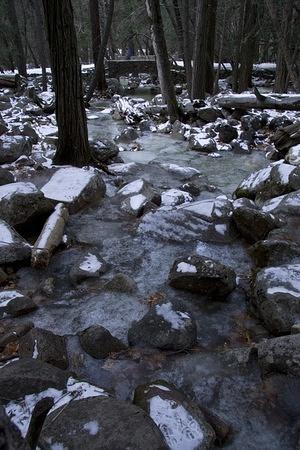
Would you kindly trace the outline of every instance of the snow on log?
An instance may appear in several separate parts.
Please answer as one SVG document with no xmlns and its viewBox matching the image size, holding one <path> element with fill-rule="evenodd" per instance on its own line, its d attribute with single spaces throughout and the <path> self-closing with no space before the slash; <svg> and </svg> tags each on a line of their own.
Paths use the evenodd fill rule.
<svg viewBox="0 0 300 450">
<path fill-rule="evenodd" d="M 3 88 L 5 87 L 10 88 L 16 88 L 20 85 L 21 79 L 21 78 L 19 74 L 0 74 L 0 87 Z"/>
<path fill-rule="evenodd" d="M 226 95 L 221 97 L 217 99 L 217 106 L 225 108 L 236 108 L 245 110 L 246 109 L 266 109 L 287 110 L 300 111 L 300 95 L 277 94 L 273 94 L 268 96 L 262 95 L 258 98 L 255 94 L 249 94 L 243 93 L 241 94 L 236 94 Z"/>
<path fill-rule="evenodd" d="M 65 225 L 68 219 L 69 215 L 68 210 L 62 202 L 56 205 L 54 212 L 50 215 L 45 224 L 37 240 L 32 249 L 31 262 L 32 267 L 47 267 L 49 263 L 52 253 L 57 246 L 61 243 Z"/>
<path fill-rule="evenodd" d="M 124 121 L 129 124 L 134 124 L 141 121 L 144 117 L 145 115 L 141 108 L 138 104 L 134 104 L 130 98 L 128 97 L 121 97 L 116 101 L 116 106 L 117 110 L 122 118 L 126 120 Z"/>
</svg>

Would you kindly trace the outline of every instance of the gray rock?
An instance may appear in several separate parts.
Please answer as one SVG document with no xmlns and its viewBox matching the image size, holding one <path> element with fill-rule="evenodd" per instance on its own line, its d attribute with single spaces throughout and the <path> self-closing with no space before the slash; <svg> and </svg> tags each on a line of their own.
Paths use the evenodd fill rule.
<svg viewBox="0 0 300 450">
<path fill-rule="evenodd" d="M 8 129 L 4 122 L 5 121 L 1 121 L 1 115 L 0 117 L 0 136 L 1 136 L 6 133 L 7 133 Z"/>
<path fill-rule="evenodd" d="M 219 138 L 221 142 L 225 143 L 229 143 L 233 140 L 238 138 L 238 134 L 237 129 L 232 126 L 228 124 L 221 124 L 217 127 L 216 131 L 217 130 L 219 134 Z"/>
<path fill-rule="evenodd" d="M 243 237 L 250 242 L 255 242 L 266 238 L 270 231 L 271 231 L 279 226 L 278 220 L 272 215 L 252 208 L 245 207 L 241 207 L 234 210 L 232 217 L 237 229 L 242 236 Z"/>
<path fill-rule="evenodd" d="M 141 385 L 136 388 L 134 395 L 134 403 L 138 406 L 145 410 L 160 429 L 170 449 L 180 448 L 181 449 L 191 448 L 199 450 L 207 450 L 213 448 L 216 436 L 214 431 L 205 418 L 198 406 L 186 397 L 172 385 L 162 380 L 157 380 L 147 384 Z"/>
<path fill-rule="evenodd" d="M 13 263 L 19 261 L 29 260 L 31 255 L 31 248 L 29 244 L 11 227 L 5 221 L 1 220 L 0 221 L 0 264 L 4 264 Z"/>
<path fill-rule="evenodd" d="M 79 283 L 89 278 L 96 278 L 107 271 L 108 267 L 106 262 L 97 254 L 92 251 L 89 253 L 70 269 L 70 277 L 71 281 L 75 284 Z"/>
<path fill-rule="evenodd" d="M 69 373 L 41 361 L 29 358 L 23 358 L 12 362 L 1 368 L 0 375 L 0 397 L 9 400 L 17 399 L 29 394 L 40 392 L 49 388 L 63 389 L 66 385 Z"/>
<path fill-rule="evenodd" d="M 204 137 L 197 135 L 192 134 L 189 139 L 189 149 L 194 150 L 206 153 L 212 153 L 216 151 L 217 149 L 216 143 L 213 138 Z"/>
<path fill-rule="evenodd" d="M 27 314 L 37 309 L 38 307 L 36 303 L 30 298 L 25 296 L 20 296 L 22 297 L 18 297 L 11 299 L 5 308 L 5 312 L 13 317 L 16 317 Z"/>
<path fill-rule="evenodd" d="M 137 286 L 135 280 L 125 274 L 121 273 L 118 273 L 109 281 L 105 284 L 105 289 L 108 290 L 112 291 L 128 293 L 132 293 L 136 291 L 137 290 Z"/>
<path fill-rule="evenodd" d="M 195 256 L 197 255 L 180 258 L 178 258 L 174 263 L 170 271 L 169 278 L 169 283 L 172 287 L 197 293 L 204 296 L 220 299 L 225 298 L 236 286 L 236 276 L 233 270 L 217 261 L 201 256 Z"/>
<path fill-rule="evenodd" d="M 149 202 L 146 196 L 142 194 L 138 194 L 126 198 L 126 199 L 122 201 L 121 208 L 123 211 L 131 215 L 136 217 L 140 217 L 142 214 L 144 209 L 149 203 Z"/>
<path fill-rule="evenodd" d="M 292 124 L 293 122 L 287 116 L 283 115 L 280 116 L 272 118 L 269 124 L 269 127 L 270 131 L 274 132 L 275 131 L 279 128 L 281 127 L 285 127 Z"/>
<path fill-rule="evenodd" d="M 119 150 L 117 146 L 113 142 L 103 139 L 101 141 L 99 140 L 96 141 L 91 143 L 90 146 L 92 152 L 96 159 L 100 162 L 105 164 L 110 163 L 113 159 L 117 157 L 119 153 Z"/>
<path fill-rule="evenodd" d="M 251 199 L 255 199 L 257 193 L 262 190 L 263 187 L 269 178 L 271 171 L 271 167 L 266 167 L 256 172 L 252 173 L 245 179 L 240 183 L 235 192 L 235 196 L 238 198 L 243 197 Z"/>
<path fill-rule="evenodd" d="M 216 108 L 208 106 L 204 107 L 202 107 L 198 109 L 197 110 L 197 117 L 205 122 L 214 122 L 220 117 L 222 117 L 222 114 L 220 110 Z"/>
<path fill-rule="evenodd" d="M 263 202 L 271 198 L 280 196 L 280 195 L 295 191 L 300 189 L 300 167 L 296 167 L 289 164 L 282 164 L 276 164 L 271 170 L 269 178 L 256 195 L 256 200 L 259 202 Z"/>
<path fill-rule="evenodd" d="M 135 140 L 139 137 L 139 133 L 132 127 L 126 127 L 115 139 L 115 141 L 118 143 L 129 143 Z"/>
<path fill-rule="evenodd" d="M 68 405 L 58 409 L 48 415 L 43 429 L 41 435 L 40 441 L 44 444 L 43 448 L 48 449 L 54 448 L 51 444 L 58 443 L 62 448 L 75 449 L 84 448 L 88 450 L 102 449 L 107 450 L 141 449 L 146 450 L 166 450 L 169 448 L 165 442 L 163 436 L 158 428 L 148 415 L 141 409 L 127 402 L 111 398 L 99 397 L 93 397 L 71 402 Z"/>
<path fill-rule="evenodd" d="M 4 270 L 0 268 L 0 285 L 4 284 L 7 280 L 8 279 L 8 275 L 4 272 Z M 1 253 L 1 249 L 0 251 Z"/>
<path fill-rule="evenodd" d="M 0 186 L 0 216 L 11 225 L 16 225 L 24 223 L 35 215 L 40 215 L 46 212 L 50 212 L 52 208 L 51 203 L 44 198 L 44 194 L 33 184 L 29 182 L 18 182 Z"/>
<path fill-rule="evenodd" d="M 15 125 L 9 133 L 9 135 L 16 136 L 20 135 L 21 136 L 25 136 L 29 138 L 32 144 L 37 144 L 39 140 L 39 137 L 37 133 L 33 127 L 28 123 L 23 123 L 25 124 L 20 127 Z"/>
<path fill-rule="evenodd" d="M 241 139 L 236 139 L 231 142 L 231 147 L 234 152 L 240 154 L 250 154 L 252 151 L 247 142 L 243 142 L 245 141 Z"/>
<path fill-rule="evenodd" d="M 0 168 L 0 186 L 11 183 L 15 182 L 14 181 L 14 177 L 12 173 L 6 169 Z"/>
<path fill-rule="evenodd" d="M 127 184 L 120 189 L 118 191 L 118 195 L 125 197 L 141 194 L 151 201 L 154 195 L 154 192 L 152 187 L 150 183 L 141 178 L 136 180 L 135 180 Z"/>
<path fill-rule="evenodd" d="M 150 309 L 140 321 L 133 322 L 128 332 L 128 341 L 130 345 L 152 347 L 164 350 L 181 350 L 191 348 L 196 344 L 197 336 L 197 329 L 196 324 L 191 314 L 187 312 L 184 305 L 177 303 L 172 304 L 171 301 L 157 304 Z"/>
<path fill-rule="evenodd" d="M 288 163 L 296 166 L 300 166 L 300 144 L 298 144 L 297 146 L 291 147 L 285 157 L 285 159 Z"/>
<path fill-rule="evenodd" d="M 10 136 L 4 135 L 0 137 L 0 164 L 10 163 L 15 161 L 22 155 L 29 156 L 31 153 L 32 145 L 28 137 L 20 136 Z"/>
<path fill-rule="evenodd" d="M 66 341 L 64 337 L 56 335 L 50 331 L 39 328 L 33 328 L 19 340 L 19 354 L 21 358 L 32 358 L 37 359 L 62 369 L 68 369 L 68 358 L 67 354 Z"/>
<path fill-rule="evenodd" d="M 249 248 L 249 252 L 254 261 L 257 266 L 262 268 L 268 266 L 278 266 L 283 264 L 290 263 L 297 258 L 300 258 L 300 245 L 295 243 L 291 241 L 286 241 L 278 239 L 270 239 L 257 242 L 253 246 Z"/>
<path fill-rule="evenodd" d="M 258 363 L 264 375 L 268 375 L 271 373 L 278 373 L 290 374 L 296 376 L 300 376 L 300 334 L 293 334 L 295 335 L 286 336 L 265 340 L 257 345 L 258 352 Z"/>
<path fill-rule="evenodd" d="M 88 354 L 97 359 L 107 358 L 111 353 L 117 353 L 121 351 L 126 349 L 126 346 L 118 339 L 111 335 L 109 331 L 103 327 L 99 325 L 92 325 L 83 331 L 79 333 L 79 337 L 80 343 L 82 347 Z"/>
<path fill-rule="evenodd" d="M 300 313 L 300 288 L 299 284 L 300 274 L 300 264 L 291 264 L 275 267 L 268 267 L 258 272 L 254 285 L 254 290 L 252 302 L 262 320 L 269 331 L 276 335 L 289 333 L 293 324 L 298 321 Z"/>
<path fill-rule="evenodd" d="M 271 213 L 275 215 L 279 215 L 286 219 L 287 217 L 292 216 L 300 216 L 300 190 L 297 191 L 277 197 L 273 198 L 270 200 L 265 202 L 262 206 L 262 211 L 265 212 Z"/>
</svg>

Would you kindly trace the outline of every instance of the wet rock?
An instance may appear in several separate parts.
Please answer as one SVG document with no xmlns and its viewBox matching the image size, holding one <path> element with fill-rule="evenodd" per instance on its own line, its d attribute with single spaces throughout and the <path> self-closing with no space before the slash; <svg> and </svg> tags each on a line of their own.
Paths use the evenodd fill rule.
<svg viewBox="0 0 300 450">
<path fill-rule="evenodd" d="M 276 215 L 278 214 L 285 218 L 285 219 L 290 216 L 296 216 L 300 215 L 300 190 L 277 197 L 273 198 L 270 200 L 265 202 L 262 206 L 262 211 Z"/>
<path fill-rule="evenodd" d="M 94 358 L 99 359 L 108 357 L 112 353 L 117 353 L 121 351 L 126 349 L 126 347 L 120 340 L 113 336 L 111 334 L 107 329 L 99 325 L 92 325 L 83 331 L 79 333 L 79 337 L 80 343 L 85 352 L 86 352 Z"/>
<path fill-rule="evenodd" d="M 191 150 L 194 150 L 206 153 L 212 153 L 216 151 L 217 149 L 216 143 L 213 139 L 208 137 L 204 137 L 200 134 L 196 135 L 192 134 L 189 139 L 189 146 Z"/>
<path fill-rule="evenodd" d="M 245 179 L 240 183 L 235 192 L 235 196 L 238 198 L 243 197 L 251 199 L 255 199 L 256 195 L 263 187 L 269 178 L 271 171 L 272 167 L 267 167 L 256 172 L 252 173 Z"/>
<path fill-rule="evenodd" d="M 201 174 L 200 174 L 199 170 L 196 169 L 192 167 L 181 166 L 177 164 L 169 163 L 160 163 L 159 165 L 168 172 L 185 180 L 189 180 L 193 179 L 194 182 L 194 177 L 198 178 Z"/>
<path fill-rule="evenodd" d="M 154 132 L 157 129 L 155 124 L 152 120 L 144 119 L 139 122 L 139 127 L 140 131 L 150 131 Z"/>
<path fill-rule="evenodd" d="M 140 194 L 144 195 L 147 199 L 151 200 L 154 194 L 152 187 L 148 182 L 142 179 L 137 179 L 127 184 L 118 191 L 118 194 L 124 196 L 130 196 Z"/>
<path fill-rule="evenodd" d="M 22 296 L 15 297 L 10 300 L 4 308 L 6 314 L 13 316 L 11 317 L 16 317 L 27 314 L 37 309 L 38 307 L 34 301 L 30 298 L 22 295 Z"/>
<path fill-rule="evenodd" d="M 4 121 L 1 120 L 1 114 L 0 117 L 0 136 L 1 136 L 6 133 L 7 133 L 8 129 Z"/>
<path fill-rule="evenodd" d="M 0 186 L 15 182 L 14 181 L 14 177 L 12 173 L 6 169 L 0 168 Z"/>
<path fill-rule="evenodd" d="M 22 323 L 15 323 L 10 321 L 3 327 L 1 327 L 0 338 L 0 350 L 4 349 L 6 345 L 12 342 L 19 341 L 20 337 L 21 337 L 33 328 L 34 324 L 30 321 Z"/>
<path fill-rule="evenodd" d="M 66 341 L 64 337 L 56 335 L 50 331 L 39 328 L 33 328 L 19 340 L 19 354 L 21 358 L 30 358 L 37 359 L 62 369 L 68 369 L 68 358 L 67 354 Z"/>
<path fill-rule="evenodd" d="M 90 146 L 92 153 L 97 160 L 101 163 L 108 163 L 118 156 L 119 152 L 118 146 L 112 142 L 104 139 L 100 140 L 90 143 Z"/>
<path fill-rule="evenodd" d="M 163 436 L 158 428 L 148 415 L 141 409 L 127 402 L 111 398 L 101 397 L 96 397 L 78 400 L 56 410 L 48 415 L 41 436 L 40 440 L 43 444 L 43 447 L 50 450 L 56 442 L 63 448 L 73 449 L 78 448 L 85 448 L 86 450 L 105 449 L 120 449 L 166 450 L 169 448 L 165 442 Z"/>
<path fill-rule="evenodd" d="M 0 397 L 9 400 L 17 399 L 29 394 L 36 393 L 50 388 L 63 389 L 66 384 L 68 376 L 67 372 L 36 359 L 26 358 L 21 358 L 20 360 L 13 361 L 1 369 L 0 374 Z"/>
<path fill-rule="evenodd" d="M 257 242 L 253 246 L 249 248 L 249 252 L 255 263 L 259 267 L 273 266 L 277 266 L 291 262 L 297 258 L 300 260 L 300 245 L 297 244 L 291 241 L 286 241 L 277 239 L 270 239 Z"/>
<path fill-rule="evenodd" d="M 293 334 L 295 335 L 286 336 L 265 340 L 257 345 L 258 352 L 258 363 L 264 375 L 268 375 L 271 373 L 277 373 L 290 374 L 296 376 L 300 376 L 300 334 Z"/>
<path fill-rule="evenodd" d="M 106 272 L 108 268 L 106 263 L 99 255 L 92 253 L 88 253 L 85 257 L 72 267 L 70 271 L 70 277 L 71 281 L 75 284 L 79 283 L 89 278 L 95 278 Z"/>
<path fill-rule="evenodd" d="M 4 284 L 7 280 L 8 279 L 8 275 L 4 272 L 4 270 L 0 268 L 0 285 Z M 1 249 L 0 251 L 1 253 Z"/>
<path fill-rule="evenodd" d="M 285 127 L 289 125 L 292 125 L 293 121 L 288 118 L 288 117 L 284 115 L 280 115 L 282 116 L 275 117 L 270 121 L 269 126 L 270 131 L 275 131 L 280 127 Z"/>
<path fill-rule="evenodd" d="M 131 215 L 136 217 L 140 217 L 142 214 L 144 209 L 149 202 L 146 196 L 142 194 L 138 194 L 126 198 L 122 203 L 121 205 L 121 209 L 125 212 Z"/>
<path fill-rule="evenodd" d="M 184 305 L 177 304 L 173 304 L 169 301 L 164 303 L 157 304 L 150 309 L 140 321 L 133 322 L 128 332 L 128 341 L 130 345 L 152 347 L 164 350 L 181 350 L 190 348 L 196 344 L 197 336 L 197 328 L 194 320 L 190 313 L 186 312 Z"/>
<path fill-rule="evenodd" d="M 31 152 L 32 146 L 29 138 L 21 136 L 10 136 L 4 135 L 0 137 L 0 164 L 10 163 L 15 161 L 22 155 L 29 156 Z"/>
<path fill-rule="evenodd" d="M 277 219 L 272 215 L 252 208 L 245 207 L 241 207 L 234 210 L 232 217 L 238 231 L 244 238 L 250 242 L 255 242 L 260 240 L 265 239 L 269 232 L 278 227 L 279 223 Z"/>
<path fill-rule="evenodd" d="M 204 416 L 198 406 L 187 398 L 171 384 L 161 380 L 158 380 L 151 383 L 138 386 L 135 391 L 134 396 L 134 403 L 146 411 L 159 428 L 164 436 L 166 442 L 170 449 L 190 449 L 207 450 L 213 448 L 215 439 L 215 434 L 212 428 L 206 421 Z"/>
<path fill-rule="evenodd" d="M 139 136 L 138 132 L 132 127 L 126 127 L 115 139 L 115 141 L 118 143 L 129 143 L 138 138 Z"/>
<path fill-rule="evenodd" d="M 130 163 L 125 163 L 127 164 L 122 163 L 118 163 L 110 164 L 108 168 L 109 168 L 110 171 L 117 175 L 130 174 L 132 174 L 136 172 L 138 168 L 138 166 L 136 163 L 132 162 Z"/>
<path fill-rule="evenodd" d="M 219 140 L 224 143 L 229 143 L 233 140 L 238 138 L 238 133 L 236 129 L 232 126 L 228 124 L 222 124 L 218 126 L 217 130 L 219 134 Z"/>
<path fill-rule="evenodd" d="M 262 202 L 274 197 L 275 197 L 300 189 L 300 167 L 296 167 L 289 164 L 276 164 L 271 170 L 270 175 L 261 189 L 256 195 L 256 199 L 258 202 Z"/>
<path fill-rule="evenodd" d="M 60 202 L 64 203 L 68 206 L 70 213 L 74 213 L 85 206 L 103 197 L 105 194 L 106 189 L 105 184 L 98 170 L 93 168 L 84 169 L 82 168 L 71 167 L 59 169 L 45 185 L 41 189 L 47 199 L 51 200 L 55 204 Z"/>
<path fill-rule="evenodd" d="M 266 268 L 258 272 L 254 285 L 254 294 L 252 302 L 263 321 L 267 329 L 272 333 L 276 335 L 289 333 L 293 324 L 299 319 L 300 309 L 300 288 L 299 284 L 300 274 L 300 264 L 292 264 L 275 267 Z"/>
<path fill-rule="evenodd" d="M 251 200 L 250 199 L 241 197 L 234 201 L 232 205 L 233 205 L 233 210 L 240 208 L 249 208 L 258 209 L 258 206 Z"/>
<path fill-rule="evenodd" d="M 290 164 L 294 165 L 295 166 L 300 166 L 300 144 L 293 147 L 291 147 L 285 157 L 286 161 Z"/>
<path fill-rule="evenodd" d="M 121 273 L 117 273 L 111 280 L 106 283 L 105 288 L 105 289 L 118 292 L 131 293 L 135 292 L 137 290 L 137 286 L 135 280 L 125 274 Z"/>
<path fill-rule="evenodd" d="M 31 248 L 29 244 L 11 227 L 4 221 L 0 219 L 0 264 L 4 264 L 11 263 L 18 261 L 29 260 L 31 255 Z"/>
<path fill-rule="evenodd" d="M 16 225 L 24 223 L 35 215 L 44 213 L 51 210 L 51 204 L 44 197 L 43 193 L 33 184 L 29 182 L 18 182 L 0 186 L 0 216 L 11 225 Z"/>
<path fill-rule="evenodd" d="M 31 143 L 33 144 L 37 144 L 39 140 L 39 137 L 37 133 L 33 127 L 28 123 L 25 123 L 21 126 L 14 126 L 10 132 L 9 131 L 9 135 L 18 136 L 18 135 L 25 136 L 29 138 Z"/>
<path fill-rule="evenodd" d="M 179 258 L 174 262 L 169 275 L 169 284 L 173 287 L 177 289 L 187 290 L 193 292 L 201 294 L 201 295 L 219 299 L 225 298 L 236 286 L 236 279 L 235 272 L 230 268 L 214 260 L 201 256 L 189 256 L 187 257 Z"/>
<path fill-rule="evenodd" d="M 187 125 L 186 125 L 178 120 L 176 120 L 172 125 L 172 135 L 177 137 L 180 138 L 184 139 L 184 136 L 188 128 Z"/>
<path fill-rule="evenodd" d="M 165 121 L 167 122 L 158 125 L 157 130 L 158 132 L 167 134 L 171 132 L 172 130 L 172 125 L 170 121 Z"/>
<path fill-rule="evenodd" d="M 238 139 L 236 139 L 231 142 L 231 147 L 234 152 L 240 154 L 250 154 L 252 151 L 247 142 L 242 141 L 244 140 Z"/>
<path fill-rule="evenodd" d="M 208 106 L 206 107 L 202 107 L 198 109 L 197 110 L 197 117 L 205 122 L 214 122 L 220 117 L 222 117 L 222 114 L 219 109 L 212 107 Z"/>
<path fill-rule="evenodd" d="M 188 193 L 184 191 L 177 189 L 170 189 L 161 193 L 161 205 L 164 206 L 174 206 L 193 201 L 193 197 Z"/>
</svg>

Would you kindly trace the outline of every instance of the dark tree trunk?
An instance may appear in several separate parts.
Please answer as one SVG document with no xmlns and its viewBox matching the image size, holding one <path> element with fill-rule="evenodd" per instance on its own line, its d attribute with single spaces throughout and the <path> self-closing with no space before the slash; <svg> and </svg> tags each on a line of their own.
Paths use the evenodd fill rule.
<svg viewBox="0 0 300 450">
<path fill-rule="evenodd" d="M 190 21 L 190 0 L 182 0 L 182 9 L 183 31 L 183 38 L 184 58 L 184 62 L 186 77 L 188 93 L 191 98 L 192 84 L 192 67 L 191 63 L 192 55 L 191 44 Z"/>
<path fill-rule="evenodd" d="M 234 54 L 232 64 L 232 88 L 234 92 L 238 92 L 238 86 L 239 70 L 241 51 L 241 45 L 243 34 L 244 18 L 244 14 L 245 4 L 246 0 L 240 0 L 239 22 L 237 34 L 235 39 Z"/>
<path fill-rule="evenodd" d="M 26 59 L 21 37 L 16 11 L 15 4 L 15 0 L 8 0 L 6 1 L 8 16 L 13 32 L 13 39 L 16 50 L 17 56 L 17 67 L 20 75 L 27 77 L 26 63 Z"/>
<path fill-rule="evenodd" d="M 101 33 L 99 13 L 99 7 L 98 0 L 89 0 L 90 19 L 91 25 L 92 41 L 92 45 L 93 61 L 96 68 L 98 55 L 100 50 L 101 42 Z M 105 76 L 105 68 L 103 63 L 102 68 L 96 88 L 101 92 L 105 90 L 107 86 Z"/>
<path fill-rule="evenodd" d="M 76 36 L 74 24 L 73 11 L 71 0 L 43 0 L 44 11 L 49 43 L 51 62 L 56 98 L 56 116 L 58 128 L 58 142 L 57 151 L 54 160 L 55 164 L 69 164 L 77 166 L 82 166 L 88 164 L 91 158 L 89 145 L 85 110 L 84 106 L 82 90 L 81 70 L 78 57 Z"/>
<path fill-rule="evenodd" d="M 215 75 L 214 68 L 214 63 L 215 41 L 215 37 L 216 21 L 218 4 L 218 0 L 212 0 L 209 4 L 208 15 L 208 35 L 207 50 L 206 73 L 206 78 L 205 82 L 206 92 L 213 94 L 214 88 L 214 79 Z"/>
<path fill-rule="evenodd" d="M 279 45 L 277 50 L 276 67 L 276 74 L 274 88 L 274 92 L 283 93 L 287 92 L 288 85 L 289 79 L 289 75 L 286 63 L 282 49 Z M 286 41 L 288 46 L 290 46 L 291 34 L 291 27 L 293 12 L 293 3 L 291 0 L 288 5 L 287 11 L 284 10 L 282 13 L 282 38 Z"/>
<path fill-rule="evenodd" d="M 257 20 L 257 7 L 256 0 L 246 0 L 244 9 L 243 30 L 243 34 L 241 46 L 240 61 L 238 88 L 239 92 L 242 92 L 248 89 L 252 84 L 252 75 L 253 65 L 256 53 L 256 48 Z"/>
<path fill-rule="evenodd" d="M 157 70 L 162 94 L 167 104 L 169 114 L 171 122 L 174 122 L 179 117 L 178 112 L 178 106 L 171 74 L 168 52 L 164 32 L 159 0 L 146 0 L 147 12 L 150 20 L 151 26 L 152 38 L 154 50 L 156 57 Z"/>
<path fill-rule="evenodd" d="M 39 61 L 42 69 L 42 85 L 43 91 L 47 91 L 47 75 L 46 71 L 47 63 L 48 45 L 45 32 L 45 23 L 41 0 L 31 0 L 31 6 L 33 10 L 34 14 L 35 27 L 35 38 L 38 54 Z"/>
<path fill-rule="evenodd" d="M 208 15 L 210 7 L 211 0 L 198 0 L 197 16 L 196 25 L 196 33 L 194 49 L 193 62 L 192 92 L 192 99 L 201 99 L 205 98 L 206 86 L 207 59 L 208 53 L 208 41 L 209 21 Z"/>
<path fill-rule="evenodd" d="M 97 62 L 95 68 L 94 76 L 86 96 L 86 104 L 90 101 L 96 88 L 99 79 L 104 68 L 104 59 L 109 38 L 113 18 L 114 8 L 114 0 L 110 0 L 109 6 L 108 8 L 105 28 L 100 48 L 98 53 Z"/>
</svg>

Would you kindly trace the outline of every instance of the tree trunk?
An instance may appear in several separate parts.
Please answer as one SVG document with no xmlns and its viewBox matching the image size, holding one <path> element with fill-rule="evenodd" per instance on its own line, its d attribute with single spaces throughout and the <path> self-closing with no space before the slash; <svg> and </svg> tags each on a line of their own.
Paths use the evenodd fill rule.
<svg viewBox="0 0 300 450">
<path fill-rule="evenodd" d="M 171 74 L 168 52 L 164 32 L 159 0 L 146 0 L 146 6 L 151 25 L 152 40 L 155 54 L 158 74 L 162 94 L 167 104 L 170 121 L 173 122 L 179 117 L 178 106 Z"/>
<path fill-rule="evenodd" d="M 237 35 L 236 36 L 235 42 L 234 55 L 232 65 L 232 88 L 234 92 L 238 92 L 238 87 L 239 69 L 241 53 L 241 44 L 243 35 L 244 17 L 245 4 L 246 0 L 240 0 L 239 22 Z"/>
<path fill-rule="evenodd" d="M 114 0 L 110 0 L 109 7 L 107 12 L 107 16 L 105 28 L 99 52 L 98 53 L 97 62 L 95 68 L 94 76 L 86 96 L 86 104 L 90 101 L 96 88 L 99 79 L 104 68 L 104 58 L 109 38 L 113 18 L 114 8 Z"/>
<path fill-rule="evenodd" d="M 191 61 L 192 57 L 191 44 L 190 21 L 190 0 L 182 0 L 182 8 L 183 30 L 183 37 L 184 59 L 184 63 L 186 76 L 187 88 L 190 97 L 191 97 L 192 85 L 192 68 Z"/>
<path fill-rule="evenodd" d="M 252 72 L 256 49 L 257 18 L 257 7 L 256 0 L 246 0 L 245 5 L 244 12 L 244 16 L 243 23 L 244 21 L 240 57 L 240 62 L 238 86 L 238 91 L 242 92 L 248 89 L 252 84 Z"/>
<path fill-rule="evenodd" d="M 99 7 L 98 0 L 89 0 L 90 19 L 91 25 L 92 41 L 92 45 L 93 61 L 96 68 L 98 55 L 100 50 L 101 42 L 101 34 L 99 14 Z M 105 76 L 105 68 L 103 63 L 102 68 L 96 88 L 101 92 L 105 90 L 107 86 Z"/>
<path fill-rule="evenodd" d="M 219 90 L 219 86 L 218 86 L 220 75 L 221 70 L 221 66 L 223 55 L 224 40 L 226 23 L 227 17 L 227 10 L 228 8 L 226 2 L 223 7 L 223 11 L 222 24 L 221 33 L 219 39 L 218 60 L 218 66 L 214 81 L 214 94 L 217 94 Z"/>
<path fill-rule="evenodd" d="M 57 151 L 54 160 L 54 164 L 69 164 L 77 166 L 82 166 L 88 164 L 91 158 L 89 145 L 85 110 L 84 106 L 82 90 L 81 70 L 77 50 L 77 42 L 74 24 L 73 11 L 71 0 L 43 0 L 43 3 L 50 51 L 52 71 L 56 98 L 56 116 L 58 128 L 58 142 Z"/>
<path fill-rule="evenodd" d="M 284 95 L 261 96 L 263 98 L 259 99 L 255 95 L 251 95 L 247 94 L 243 95 L 239 94 L 231 95 L 219 97 L 217 101 L 218 106 L 226 108 L 236 108 L 244 110 L 253 109 L 251 108 L 260 109 L 268 109 L 285 110 L 300 111 L 300 95 Z"/>
<path fill-rule="evenodd" d="M 20 31 L 18 23 L 15 5 L 15 0 L 7 0 L 6 2 L 9 21 L 11 25 L 13 32 L 13 38 L 17 54 L 17 66 L 19 74 L 25 77 L 27 77 L 26 63 L 26 59 L 21 37 Z"/>
<path fill-rule="evenodd" d="M 276 67 L 276 74 L 274 88 L 274 92 L 283 93 L 287 92 L 288 85 L 289 79 L 289 75 L 283 52 L 282 53 L 282 49 L 279 45 L 277 50 Z M 282 39 L 286 41 L 288 46 L 290 46 L 291 32 L 291 27 L 293 12 L 293 3 L 291 0 L 287 6 L 288 7 L 287 12 L 283 11 L 282 18 Z"/>
<path fill-rule="evenodd" d="M 192 92 L 192 99 L 204 99 L 206 90 L 206 72 L 207 68 L 206 63 L 207 63 L 208 39 L 209 24 L 208 15 L 211 0 L 198 0 L 195 44 L 194 48 L 193 63 Z"/>
<path fill-rule="evenodd" d="M 205 84 L 206 92 L 213 94 L 214 86 L 214 79 L 215 75 L 214 68 L 214 62 L 215 40 L 216 18 L 217 16 L 218 0 L 213 0 L 209 3 L 208 16 L 208 31 L 207 52 L 206 71 L 206 75 Z"/>
<path fill-rule="evenodd" d="M 42 70 L 42 87 L 43 91 L 47 91 L 47 76 L 46 69 L 47 65 L 48 45 L 46 36 L 45 31 L 45 20 L 41 0 L 31 0 L 31 4 L 34 10 L 35 22 L 35 26 L 36 42 L 38 51 L 38 55 L 40 63 Z"/>
</svg>

